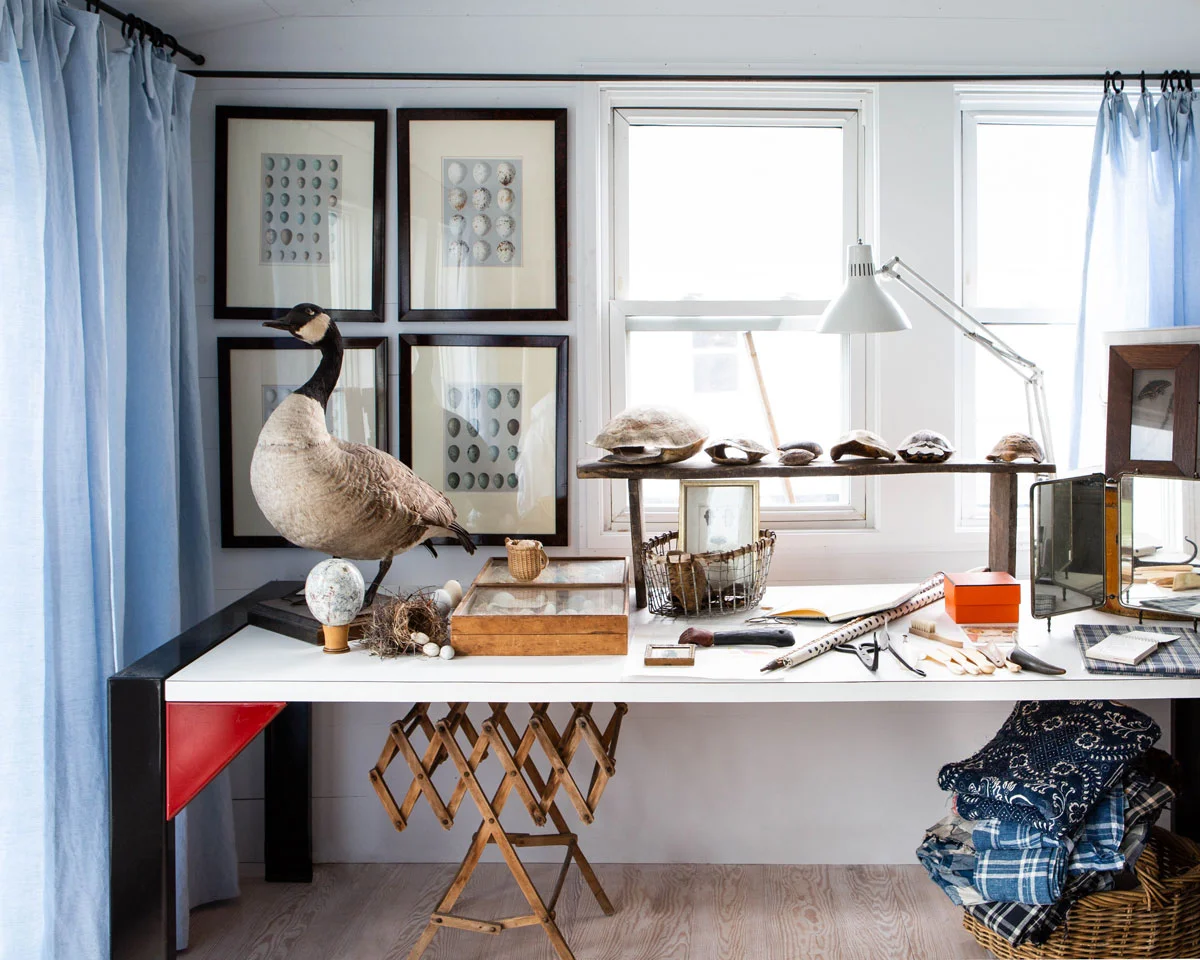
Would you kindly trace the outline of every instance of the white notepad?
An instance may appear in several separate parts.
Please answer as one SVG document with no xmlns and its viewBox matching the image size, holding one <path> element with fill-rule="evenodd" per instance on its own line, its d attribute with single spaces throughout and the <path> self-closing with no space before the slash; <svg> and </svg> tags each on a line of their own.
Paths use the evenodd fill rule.
<svg viewBox="0 0 1200 960">
<path fill-rule="evenodd" d="M 1148 631 L 1130 631 L 1122 633 L 1111 633 L 1098 643 L 1090 647 L 1086 652 L 1087 658 L 1128 665 L 1136 665 L 1156 651 L 1159 645 L 1177 639 L 1178 634 L 1152 632 Z"/>
</svg>

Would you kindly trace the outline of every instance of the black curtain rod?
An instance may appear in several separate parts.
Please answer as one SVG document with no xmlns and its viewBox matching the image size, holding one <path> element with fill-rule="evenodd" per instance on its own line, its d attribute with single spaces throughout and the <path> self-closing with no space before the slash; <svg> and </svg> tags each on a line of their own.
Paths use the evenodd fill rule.
<svg viewBox="0 0 1200 960">
<path fill-rule="evenodd" d="M 971 74 L 782 74 L 749 75 L 694 74 L 504 73 L 381 72 L 219 70 L 188 70 L 184 72 L 198 78 L 231 79 L 434 81 L 487 82 L 712 82 L 837 82 L 876 83 L 988 82 L 1106 82 L 1116 77 L 1135 83 L 1142 80 L 1162 82 L 1181 79 L 1185 71 L 1126 74 L 1121 73 Z"/>
<path fill-rule="evenodd" d="M 122 22 L 122 35 L 130 40 L 135 33 L 149 40 L 157 47 L 170 48 L 172 52 L 182 54 L 199 66 L 205 65 L 206 57 L 181 46 L 173 35 L 166 33 L 156 26 L 134 15 L 120 11 L 103 0 L 86 0 L 85 6 L 90 11 L 104 13 Z"/>
</svg>

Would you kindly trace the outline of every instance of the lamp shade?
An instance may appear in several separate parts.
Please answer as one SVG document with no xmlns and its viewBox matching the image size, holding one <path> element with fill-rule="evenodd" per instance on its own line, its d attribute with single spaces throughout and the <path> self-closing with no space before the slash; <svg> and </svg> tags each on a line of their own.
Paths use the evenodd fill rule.
<svg viewBox="0 0 1200 960">
<path fill-rule="evenodd" d="M 911 324 L 904 312 L 891 296 L 883 290 L 876 277 L 871 246 L 860 242 L 847 248 L 847 277 L 844 289 L 828 305 L 822 314 L 817 329 L 819 333 L 845 334 L 850 333 L 885 333 L 911 329 Z"/>
</svg>

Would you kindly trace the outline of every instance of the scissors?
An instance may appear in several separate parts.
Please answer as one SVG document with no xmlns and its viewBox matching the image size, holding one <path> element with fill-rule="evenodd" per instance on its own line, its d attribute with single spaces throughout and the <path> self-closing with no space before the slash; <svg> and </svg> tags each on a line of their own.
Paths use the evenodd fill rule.
<svg viewBox="0 0 1200 960">
<path fill-rule="evenodd" d="M 890 634 L 885 623 L 880 629 L 876 631 L 868 638 L 860 638 L 834 647 L 834 651 L 857 655 L 865 667 L 872 672 L 877 672 L 880 649 L 887 649 L 903 667 L 918 676 L 926 677 L 925 671 L 909 663 L 892 645 Z M 883 644 L 880 643 L 878 638 L 881 631 L 883 635 Z"/>
</svg>

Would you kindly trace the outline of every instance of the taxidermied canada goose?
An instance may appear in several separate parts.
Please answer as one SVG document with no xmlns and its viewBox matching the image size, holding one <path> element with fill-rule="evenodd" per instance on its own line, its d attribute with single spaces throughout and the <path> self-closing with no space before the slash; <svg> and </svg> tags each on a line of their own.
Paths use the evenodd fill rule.
<svg viewBox="0 0 1200 960">
<path fill-rule="evenodd" d="M 264 516 L 284 538 L 297 545 L 349 560 L 379 560 L 380 567 L 363 603 L 370 604 L 395 555 L 424 542 L 435 558 L 437 554 L 427 539 L 436 536 L 454 537 L 470 554 L 476 551 L 469 533 L 457 522 L 455 510 L 445 495 L 414 474 L 412 470 L 384 451 L 368 445 L 343 441 L 328 433 L 324 411 L 340 375 L 344 348 L 339 329 L 324 310 L 311 303 L 297 304 L 283 319 L 264 322 L 264 326 L 282 330 L 321 351 L 322 359 L 311 379 L 281 402 L 261 429 L 251 464 L 251 487 Z"/>
</svg>

